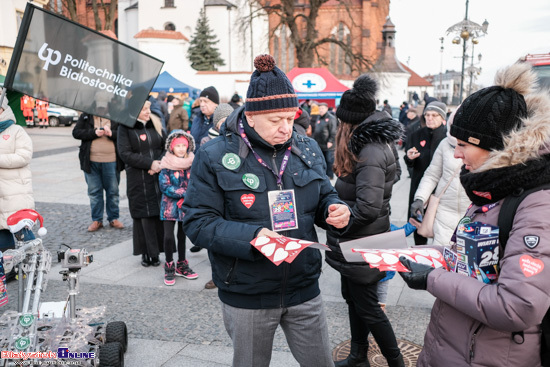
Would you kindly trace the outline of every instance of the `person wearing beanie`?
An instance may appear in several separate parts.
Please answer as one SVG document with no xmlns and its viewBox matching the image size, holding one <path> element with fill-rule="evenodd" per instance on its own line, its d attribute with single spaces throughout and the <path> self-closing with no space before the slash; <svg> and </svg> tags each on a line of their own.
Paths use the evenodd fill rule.
<svg viewBox="0 0 550 367">
<path fill-rule="evenodd" d="M 215 109 L 213 116 L 213 126 L 208 131 L 208 135 L 203 138 L 201 142 L 201 145 L 219 136 L 220 132 L 221 125 L 225 122 L 226 118 L 234 111 L 233 107 L 227 103 L 223 103 L 219 105 Z"/>
<path fill-rule="evenodd" d="M 457 145 L 456 139 L 450 135 L 450 126 L 452 126 L 454 115 L 452 113 L 447 123 L 447 131 L 446 138 L 442 140 L 435 152 L 431 162 L 424 174 L 414 195 L 414 200 L 409 211 L 413 213 L 419 212 L 424 217 L 424 207 L 430 199 L 432 193 L 439 197 L 439 204 L 435 213 L 435 217 L 433 223 L 433 244 L 443 246 L 448 246 L 456 225 L 462 217 L 469 205 L 470 201 L 465 191 L 460 183 L 459 171 L 462 166 L 462 162 L 459 158 L 454 158 L 454 150 Z M 421 224 L 416 223 L 411 217 L 410 221 L 419 229 Z"/>
<path fill-rule="evenodd" d="M 199 97 L 200 110 L 194 118 L 191 125 L 191 134 L 197 144 L 197 149 L 200 148 L 202 138 L 208 135 L 208 130 L 215 125 L 213 125 L 213 114 L 220 101 L 218 92 L 215 87 L 211 86 L 202 90 Z"/>
<path fill-rule="evenodd" d="M 230 102 L 228 104 L 234 109 L 236 109 L 240 107 L 242 103 L 242 99 L 238 94 L 236 91 L 235 93 L 231 98 Z"/>
<path fill-rule="evenodd" d="M 294 121 L 294 130 L 295 130 L 297 134 L 304 136 L 311 136 L 310 116 L 309 115 L 307 111 L 301 107 L 300 107 L 297 112 Z"/>
<path fill-rule="evenodd" d="M 9 105 L 7 96 L 4 96 L 0 109 L 0 132 L 3 138 L 0 141 L 0 240 L 0 250 L 14 248 L 15 244 L 13 236 L 10 232 L 7 220 L 14 213 L 22 209 L 34 209 L 35 207 L 32 184 L 32 174 L 30 164 L 33 153 L 33 147 L 32 140 L 26 132 L 24 128 L 15 123 L 16 119 L 14 113 Z M 24 240 L 34 239 L 32 231 L 28 231 Z"/>
<path fill-rule="evenodd" d="M 400 274 L 412 289 L 425 289 L 436 298 L 417 366 L 548 366 L 548 346 L 544 344 L 548 331 L 546 315 L 550 305 L 548 275 L 550 271 L 550 231 L 550 152 L 548 144 L 550 140 L 550 96 L 546 90 L 536 91 L 537 76 L 527 63 L 516 63 L 498 72 L 495 78 L 495 85 L 478 91 L 466 98 L 456 113 L 450 134 L 458 140 L 454 155 L 465 163 L 460 174 L 460 181 L 472 203 L 459 223 L 449 249 L 459 256 L 469 255 L 463 241 L 470 239 L 485 241 L 479 237 L 484 228 L 499 229 L 497 247 L 484 246 L 483 251 L 491 255 L 489 267 L 483 267 L 481 258 L 473 262 L 481 268 L 478 275 L 467 276 L 440 268 L 436 269 L 404 259 L 400 260 L 412 272 Z M 480 235 L 476 236 L 475 227 L 480 228 Z"/>
<path fill-rule="evenodd" d="M 334 176 L 332 168 L 334 161 L 334 156 L 335 142 L 337 127 L 337 121 L 336 117 L 328 112 L 328 104 L 323 102 L 318 104 L 319 108 L 319 118 L 317 121 L 313 135 L 313 137 L 320 147 L 327 163 L 327 169 L 326 173 L 329 179 L 333 179 Z"/>
<path fill-rule="evenodd" d="M 341 201 L 326 175 L 326 166 L 320 149 L 315 141 L 293 131 L 293 123 L 298 107 L 297 96 L 287 76 L 276 65 L 272 55 L 259 55 L 254 60 L 255 70 L 251 76 L 245 104 L 233 112 L 222 127 L 222 134 L 198 150 L 192 169 L 192 176 L 183 205 L 185 213 L 183 227 L 188 237 L 197 245 L 208 249 L 214 283 L 217 287 L 226 329 L 233 342 L 233 366 L 269 366 L 272 352 L 274 332 L 279 324 L 283 328 L 289 345 L 300 365 L 317 366 L 333 366 L 327 323 L 318 281 L 323 258 L 317 249 L 307 248 L 289 262 L 282 260 L 289 257 L 288 251 L 271 249 L 274 245 L 265 243 L 282 235 L 308 241 L 318 241 L 314 224 L 339 237 L 350 226 L 350 208 Z M 256 247 L 250 243 L 256 238 Z"/>
<path fill-rule="evenodd" d="M 426 121 L 426 126 L 419 129 L 412 133 L 406 144 L 404 160 L 408 168 L 411 168 L 411 178 L 408 207 L 410 208 L 414 200 L 414 195 L 426 170 L 427 169 L 440 142 L 445 138 L 446 134 L 445 117 L 446 119 L 446 105 L 438 101 L 432 101 L 424 108 L 424 117 Z M 415 232 L 414 235 L 415 245 L 422 245 L 427 243 L 427 239 Z M 411 218 L 416 218 L 416 214 L 410 213 Z"/>
<path fill-rule="evenodd" d="M 375 97 L 378 90 L 377 82 L 365 73 L 356 79 L 351 89 L 344 92 L 336 113 L 340 121 L 337 134 L 334 170 L 337 176 L 335 187 L 340 198 L 353 209 L 355 218 L 351 227 L 342 237 L 327 233 L 327 244 L 332 250 L 325 255 L 326 261 L 330 266 L 340 272 L 342 295 L 348 305 L 351 336 L 351 347 L 350 354 L 346 359 L 335 363 L 336 367 L 368 365 L 367 355 L 369 346 L 368 336 L 371 332 L 389 366 L 404 366 L 404 362 L 391 325 L 386 315 L 380 307 L 377 290 L 379 281 L 385 277 L 386 273 L 370 267 L 368 263 L 348 263 L 343 255 L 339 244 L 345 242 L 390 231 L 390 202 L 393 185 L 397 177 L 397 152 L 394 145 L 401 136 L 403 131 L 402 125 L 385 111 L 377 111 Z"/>
<path fill-rule="evenodd" d="M 167 137 L 165 147 L 166 153 L 161 160 L 161 170 L 159 174 L 159 187 L 162 194 L 160 206 L 160 218 L 163 222 L 165 258 L 164 271 L 164 284 L 172 287 L 175 283 L 175 277 L 178 276 L 193 280 L 198 278 L 198 274 L 191 269 L 185 255 L 186 247 L 186 236 L 181 224 L 185 214 L 182 208 L 186 193 L 190 176 L 190 170 L 194 157 L 195 142 L 190 134 L 182 130 L 175 130 Z M 174 235 L 174 230 L 177 223 L 177 244 L 178 260 L 174 264 L 173 254 L 176 243 Z"/>
</svg>

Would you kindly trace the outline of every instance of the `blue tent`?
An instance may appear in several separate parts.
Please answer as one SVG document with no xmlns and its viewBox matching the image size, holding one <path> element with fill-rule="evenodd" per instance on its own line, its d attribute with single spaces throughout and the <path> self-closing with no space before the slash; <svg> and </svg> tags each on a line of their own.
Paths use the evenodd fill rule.
<svg viewBox="0 0 550 367">
<path fill-rule="evenodd" d="M 187 93 L 191 96 L 200 93 L 201 90 L 188 85 L 175 78 L 171 74 L 164 70 L 158 77 L 154 86 L 153 87 L 152 92 L 159 92 L 163 91 L 167 93 Z"/>
</svg>

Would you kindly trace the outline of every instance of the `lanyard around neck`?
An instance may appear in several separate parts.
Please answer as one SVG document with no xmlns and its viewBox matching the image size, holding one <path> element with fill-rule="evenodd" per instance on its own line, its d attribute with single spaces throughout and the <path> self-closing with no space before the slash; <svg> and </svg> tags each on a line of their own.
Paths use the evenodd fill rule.
<svg viewBox="0 0 550 367">
<path fill-rule="evenodd" d="M 285 154 L 282 161 L 280 169 L 278 172 L 266 163 L 253 148 L 244 130 L 244 126 L 242 120 L 239 120 L 239 125 L 238 129 L 241 137 L 252 152 L 257 160 L 260 164 L 268 169 L 274 174 L 277 179 L 277 184 L 281 189 L 282 185 L 282 177 L 285 170 L 288 164 L 289 159 L 291 154 L 291 145 L 286 149 Z"/>
</svg>

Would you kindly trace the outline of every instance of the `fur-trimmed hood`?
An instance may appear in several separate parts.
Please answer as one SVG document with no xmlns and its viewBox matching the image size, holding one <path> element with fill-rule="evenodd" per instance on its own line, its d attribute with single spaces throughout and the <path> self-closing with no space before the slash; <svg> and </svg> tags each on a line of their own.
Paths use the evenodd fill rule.
<svg viewBox="0 0 550 367">
<path fill-rule="evenodd" d="M 486 162 L 474 172 L 481 172 L 499 168 L 524 164 L 528 161 L 538 159 L 542 156 L 550 154 L 550 94 L 549 90 L 535 91 L 537 84 L 537 76 L 528 63 L 517 63 L 498 72 L 495 78 L 495 84 L 507 88 L 512 88 L 524 96 L 527 106 L 528 116 L 522 120 L 522 127 L 514 131 L 504 139 L 504 149 L 491 152 Z"/>
<path fill-rule="evenodd" d="M 178 130 L 173 130 L 166 139 L 165 148 L 167 152 L 174 153 L 170 150 L 170 146 L 173 140 L 180 137 L 183 137 L 187 139 L 189 143 L 188 150 L 188 152 L 194 152 L 196 146 L 195 141 L 192 135 L 180 129 L 176 129 Z"/>
<path fill-rule="evenodd" d="M 373 143 L 392 143 L 399 139 L 403 136 L 403 125 L 393 118 L 385 111 L 376 111 L 355 128 L 349 143 L 349 148 L 353 154 L 358 155 L 361 150 L 366 144 Z"/>
</svg>

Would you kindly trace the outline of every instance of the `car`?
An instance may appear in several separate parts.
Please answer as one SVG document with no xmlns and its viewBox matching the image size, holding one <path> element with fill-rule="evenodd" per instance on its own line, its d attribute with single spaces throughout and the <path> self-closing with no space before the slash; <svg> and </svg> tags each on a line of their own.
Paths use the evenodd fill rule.
<svg viewBox="0 0 550 367">
<path fill-rule="evenodd" d="M 77 111 L 64 107 L 51 103 L 50 104 L 47 111 L 49 126 L 55 127 L 61 125 L 70 126 L 78 120 L 79 114 Z M 34 118 L 34 125 L 37 126 L 38 124 L 38 119 L 37 117 L 38 113 L 36 109 L 34 111 L 35 120 Z"/>
<path fill-rule="evenodd" d="M 545 54 L 528 54 L 519 60 L 523 62 L 527 62 L 531 64 L 539 79 L 539 88 L 547 90 L 550 88 L 550 53 Z"/>
</svg>

